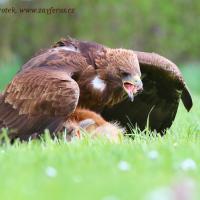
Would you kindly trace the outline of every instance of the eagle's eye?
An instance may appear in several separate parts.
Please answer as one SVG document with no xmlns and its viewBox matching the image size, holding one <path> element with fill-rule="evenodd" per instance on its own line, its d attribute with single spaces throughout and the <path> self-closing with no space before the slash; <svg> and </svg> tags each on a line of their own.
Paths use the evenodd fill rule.
<svg viewBox="0 0 200 200">
<path fill-rule="evenodd" d="M 123 72 L 121 73 L 123 78 L 124 77 L 130 76 L 131 75 L 127 72 Z"/>
</svg>

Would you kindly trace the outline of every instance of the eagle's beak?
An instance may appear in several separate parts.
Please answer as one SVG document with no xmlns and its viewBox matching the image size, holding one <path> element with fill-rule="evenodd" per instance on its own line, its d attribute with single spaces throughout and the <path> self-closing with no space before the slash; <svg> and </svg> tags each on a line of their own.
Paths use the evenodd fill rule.
<svg viewBox="0 0 200 200">
<path fill-rule="evenodd" d="M 133 102 L 134 98 L 138 93 L 142 92 L 143 88 L 143 85 L 141 80 L 139 76 L 128 76 L 124 78 L 123 79 L 123 87 L 124 89 L 127 93 L 131 101 Z"/>
</svg>

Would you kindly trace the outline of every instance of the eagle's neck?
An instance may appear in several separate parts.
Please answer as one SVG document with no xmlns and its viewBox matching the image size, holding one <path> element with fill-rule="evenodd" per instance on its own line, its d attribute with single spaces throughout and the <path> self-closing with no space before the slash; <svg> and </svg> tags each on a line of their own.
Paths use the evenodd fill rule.
<svg viewBox="0 0 200 200">
<path fill-rule="evenodd" d="M 110 107 L 111 106 L 116 104 L 120 102 L 124 99 L 124 93 L 122 88 L 114 88 L 111 83 L 104 80 L 99 76 L 95 74 L 94 74 L 90 76 L 89 75 L 85 75 L 81 76 L 81 78 L 78 82 L 80 89 L 80 93 L 79 106 L 82 107 L 93 110 L 97 112 L 101 112 L 104 108 L 106 106 Z"/>
</svg>

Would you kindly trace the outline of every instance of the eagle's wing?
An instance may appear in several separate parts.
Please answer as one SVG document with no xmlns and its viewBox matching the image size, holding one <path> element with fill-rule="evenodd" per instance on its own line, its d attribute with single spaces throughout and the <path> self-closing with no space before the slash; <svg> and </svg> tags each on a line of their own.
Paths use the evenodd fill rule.
<svg viewBox="0 0 200 200">
<path fill-rule="evenodd" d="M 19 137 L 23 139 L 27 139 L 30 135 L 36 133 L 41 133 L 47 127 L 51 132 L 55 131 L 58 127 L 75 109 L 77 105 L 79 97 L 79 86 L 65 71 L 49 69 L 40 67 L 40 68 L 26 69 L 17 74 L 12 81 L 8 86 L 3 95 L 0 96 L 0 129 L 3 127 L 7 127 L 11 129 L 10 138 Z"/>
<path fill-rule="evenodd" d="M 103 117 L 108 120 L 115 120 L 119 121 L 123 125 L 127 126 L 127 124 L 137 125 L 140 129 L 144 129 L 146 125 L 148 119 L 150 130 L 156 130 L 162 134 L 166 128 L 170 127 L 176 115 L 176 114 L 180 99 L 181 99 L 185 107 L 189 112 L 192 106 L 192 99 L 187 87 L 179 70 L 177 66 L 173 63 L 167 59 L 155 53 L 135 52 L 137 54 L 143 78 L 144 90 L 141 94 L 136 97 L 135 98 L 134 102 L 131 102 L 127 99 L 111 108 L 106 108 L 103 113 Z"/>
</svg>

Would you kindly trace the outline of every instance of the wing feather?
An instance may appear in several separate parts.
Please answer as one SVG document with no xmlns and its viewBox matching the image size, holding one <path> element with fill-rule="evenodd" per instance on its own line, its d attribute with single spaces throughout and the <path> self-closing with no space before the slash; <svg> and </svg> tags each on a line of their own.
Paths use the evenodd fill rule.
<svg viewBox="0 0 200 200">
<path fill-rule="evenodd" d="M 192 108 L 193 103 L 192 102 L 192 98 L 187 86 L 181 73 L 178 67 L 172 62 L 166 58 L 155 53 L 151 53 L 141 52 L 135 51 L 136 55 L 137 54 L 139 62 L 141 66 L 141 70 L 144 71 L 151 71 L 158 75 L 159 73 L 166 80 L 166 84 L 168 83 L 167 81 L 173 81 L 174 84 L 176 84 L 176 89 L 180 89 L 182 92 L 181 98 L 185 107 L 188 111 Z"/>
<path fill-rule="evenodd" d="M 192 108 L 192 99 L 182 75 L 180 71 L 176 65 L 167 59 L 155 53 L 135 52 L 137 54 L 143 79 L 144 90 L 142 94 L 138 95 L 135 99 L 133 103 L 127 99 L 111 108 L 106 108 L 102 114 L 105 119 L 110 120 L 115 120 L 119 121 L 123 125 L 129 127 L 127 124 L 131 123 L 131 124 L 139 126 L 140 129 L 144 129 L 147 125 L 147 121 L 149 118 L 149 125 L 152 130 L 156 130 L 162 134 L 165 134 L 165 129 L 171 126 L 176 114 L 180 99 L 182 99 L 185 106 L 188 111 Z"/>
<path fill-rule="evenodd" d="M 56 127 L 74 111 L 77 105 L 79 97 L 79 89 L 78 85 L 65 71 L 57 70 L 51 70 L 43 68 L 34 68 L 30 69 L 24 70 L 17 74 L 12 81 L 8 86 L 3 95 L 0 96 L 0 127 L 5 126 L 9 128 L 14 130 L 12 134 L 14 136 L 26 137 L 36 132 L 41 132 L 46 128 L 51 127 L 55 130 Z"/>
<path fill-rule="evenodd" d="M 78 85 L 68 76 L 63 75 L 64 73 L 59 71 L 55 71 L 42 69 L 31 69 L 18 74 L 13 80 L 5 92 L 5 103 L 9 103 L 11 105 L 15 108 L 20 110 L 21 114 L 34 115 L 40 115 L 44 113 L 43 111 L 45 110 L 46 114 L 60 115 L 64 115 L 68 113 L 68 109 L 66 105 L 72 100 L 73 101 L 78 99 L 79 93 Z M 59 114 L 56 114 L 58 109 L 63 111 Z"/>
</svg>

